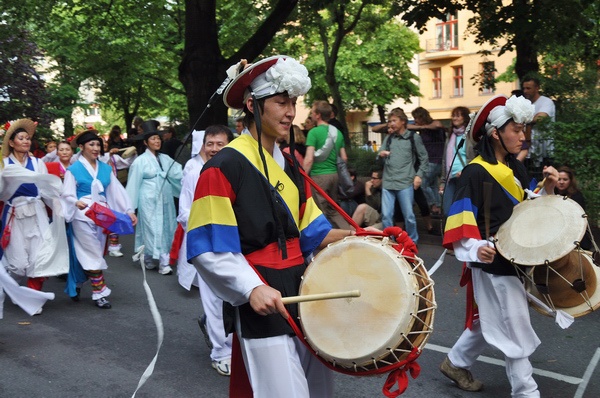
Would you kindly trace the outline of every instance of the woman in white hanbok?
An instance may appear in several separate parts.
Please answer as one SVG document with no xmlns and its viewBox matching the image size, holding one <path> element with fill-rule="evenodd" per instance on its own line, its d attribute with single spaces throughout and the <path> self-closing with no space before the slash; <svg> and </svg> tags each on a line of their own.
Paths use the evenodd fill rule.
<svg viewBox="0 0 600 398">
<path fill-rule="evenodd" d="M 60 178 L 48 174 L 47 168 L 41 160 L 29 155 L 32 140 L 37 125 L 29 119 L 21 119 L 12 123 L 5 133 L 2 149 L 3 158 L 0 185 L 0 200 L 4 202 L 2 213 L 2 248 L 0 252 L 3 267 L 17 278 L 24 277 L 29 288 L 40 291 L 46 278 L 68 272 L 68 250 L 63 219 L 58 199 L 61 188 Z M 25 310 L 39 314 L 44 300 L 35 305 L 35 311 Z M 54 212 L 53 222 L 50 221 L 46 205 Z M 8 286 L 10 281 L 4 281 L 1 285 Z"/>
<path fill-rule="evenodd" d="M 146 149 L 144 153 L 136 158 L 130 168 L 126 190 L 131 200 L 132 204 L 138 211 L 139 222 L 136 228 L 135 239 L 135 250 L 138 251 L 140 247 L 144 245 L 144 260 L 146 269 L 153 269 L 157 267 L 153 260 L 159 260 L 159 273 L 166 275 L 172 274 L 169 254 L 177 223 L 174 197 L 179 197 L 181 189 L 182 171 L 181 165 L 168 156 L 159 152 L 162 144 L 161 132 L 157 130 L 157 124 L 154 120 L 142 123 L 143 134 L 139 136 L 144 142 Z"/>
<path fill-rule="evenodd" d="M 72 223 L 76 256 L 92 285 L 92 298 L 99 308 L 111 308 L 111 304 L 107 299 L 111 292 L 104 280 L 103 270 L 108 268 L 104 257 L 104 251 L 106 243 L 106 235 L 103 228 L 95 224 L 85 213 L 89 205 L 95 202 L 115 210 L 129 215 L 134 226 L 137 222 L 137 218 L 125 189 L 117 179 L 109 165 L 98 160 L 102 150 L 103 143 L 96 130 L 88 130 L 78 136 L 76 142 L 81 150 L 78 160 L 67 169 L 64 180 L 64 190 L 62 196 L 65 217 L 66 221 Z"/>
</svg>

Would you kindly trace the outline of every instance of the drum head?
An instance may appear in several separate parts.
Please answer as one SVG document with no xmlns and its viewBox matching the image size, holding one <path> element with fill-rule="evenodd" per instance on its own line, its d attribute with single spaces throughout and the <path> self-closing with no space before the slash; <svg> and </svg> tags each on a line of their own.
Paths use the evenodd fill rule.
<svg viewBox="0 0 600 398">
<path fill-rule="evenodd" d="M 299 303 L 299 310 L 301 323 L 309 343 L 321 357 L 335 364 L 347 367 L 355 365 L 363 366 L 389 354 L 389 350 L 399 344 L 402 339 L 402 334 L 410 330 L 419 306 L 419 283 L 410 265 L 399 253 L 381 240 L 366 238 L 348 238 L 332 244 L 318 254 L 306 270 L 300 289 L 300 295 L 352 290 L 360 290 L 361 296 L 356 298 L 328 300 Z"/>
<path fill-rule="evenodd" d="M 522 265 L 540 265 L 557 260 L 567 255 L 576 248 L 575 242 L 581 241 L 587 228 L 587 220 L 584 216 L 586 212 L 575 201 L 558 195 L 549 195 L 522 202 L 514 207 L 512 216 L 498 229 L 496 247 L 499 253 L 506 258 Z"/>
</svg>

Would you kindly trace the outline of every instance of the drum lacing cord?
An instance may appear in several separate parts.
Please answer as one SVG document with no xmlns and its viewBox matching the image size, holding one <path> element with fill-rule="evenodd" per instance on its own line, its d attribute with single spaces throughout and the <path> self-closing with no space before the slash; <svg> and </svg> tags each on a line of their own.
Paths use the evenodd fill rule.
<svg viewBox="0 0 600 398">
<path fill-rule="evenodd" d="M 548 285 L 548 272 L 546 275 L 546 280 L 544 284 L 537 284 L 534 280 L 532 276 L 530 275 L 533 271 L 535 267 L 531 267 L 531 271 L 529 273 L 524 270 L 517 264 L 515 262 L 514 257 L 509 260 L 516 272 L 518 277 L 523 284 L 526 280 L 536 287 L 536 288 L 543 297 L 552 310 L 556 312 L 555 306 L 549 294 Z M 544 265 L 548 271 L 549 261 L 545 259 Z"/>
<path fill-rule="evenodd" d="M 581 295 L 588 307 L 593 310 L 593 307 L 591 303 L 589 295 L 586 289 L 586 282 L 584 278 L 583 264 L 582 257 L 582 250 L 578 242 L 576 242 L 576 250 L 578 254 L 579 271 L 582 279 L 577 279 L 571 284 L 571 288 Z"/>
<path fill-rule="evenodd" d="M 518 274 L 529 281 L 539 292 L 553 311 L 557 311 L 557 310 L 550 294 L 549 287 L 549 276 L 551 271 L 565 282 L 583 298 L 588 307 L 593 308 L 589 296 L 585 287 L 585 279 L 578 279 L 572 282 L 567 279 L 552 267 L 550 266 L 550 262 L 547 260 L 544 261 L 544 266 L 546 269 L 545 280 L 543 284 L 538 284 L 531 275 L 521 269 L 518 265 L 514 263 L 514 259 L 510 260 Z M 579 264 L 580 274 L 583 278 L 583 266 L 581 252 L 582 250 L 576 242 L 577 246 L 575 250 L 579 253 L 578 260 Z M 536 268 L 533 266 L 531 272 Z"/>
<path fill-rule="evenodd" d="M 591 227 L 589 221 L 587 224 L 587 232 L 591 240 L 594 251 L 592 257 L 596 266 L 600 266 L 600 259 L 599 261 L 600 254 L 600 250 L 596 242 L 592 233 Z M 584 218 L 588 218 L 588 214 L 583 214 L 582 217 Z"/>
</svg>

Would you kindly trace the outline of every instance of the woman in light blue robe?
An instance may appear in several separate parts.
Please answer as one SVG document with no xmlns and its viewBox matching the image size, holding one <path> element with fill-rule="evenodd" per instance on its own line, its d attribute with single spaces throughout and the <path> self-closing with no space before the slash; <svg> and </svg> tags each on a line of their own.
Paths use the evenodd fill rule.
<svg viewBox="0 0 600 398">
<path fill-rule="evenodd" d="M 131 200 L 133 207 L 138 210 L 138 222 L 135 235 L 135 248 L 136 252 L 143 244 L 144 248 L 144 261 L 147 270 L 156 268 L 155 260 L 159 260 L 159 273 L 165 275 L 172 274 L 172 270 L 169 264 L 169 254 L 177 223 L 174 197 L 179 197 L 181 189 L 182 171 L 181 165 L 168 156 L 159 152 L 162 143 L 161 132 L 157 130 L 157 122 L 149 121 L 141 125 L 144 132 L 140 137 L 146 146 L 145 152 L 136 158 L 130 168 L 126 190 Z"/>
</svg>

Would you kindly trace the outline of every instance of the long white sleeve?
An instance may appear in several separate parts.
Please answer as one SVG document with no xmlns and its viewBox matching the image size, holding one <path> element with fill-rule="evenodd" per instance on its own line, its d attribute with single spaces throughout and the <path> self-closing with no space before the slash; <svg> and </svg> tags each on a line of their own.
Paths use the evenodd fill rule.
<svg viewBox="0 0 600 398">
<path fill-rule="evenodd" d="M 238 306 L 247 303 L 251 293 L 254 288 L 263 284 L 260 278 L 254 270 L 247 262 L 243 255 L 239 253 L 219 253 L 207 252 L 193 258 L 191 261 L 206 283 L 208 284 L 218 297 L 234 306 Z"/>
<path fill-rule="evenodd" d="M 471 238 L 464 238 L 459 241 L 454 242 L 453 246 L 456 259 L 460 261 L 469 262 L 481 262 L 477 255 L 478 249 L 481 247 L 492 244 L 487 240 L 479 240 Z"/>
<path fill-rule="evenodd" d="M 202 167 L 201 165 L 196 165 L 196 167 L 190 168 L 183 178 L 181 191 L 179 199 L 179 212 L 177 220 L 187 232 L 187 227 L 191 206 L 193 202 L 196 187 Z"/>
</svg>

